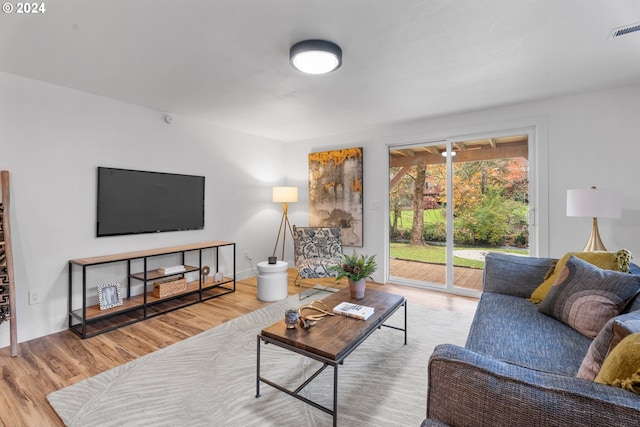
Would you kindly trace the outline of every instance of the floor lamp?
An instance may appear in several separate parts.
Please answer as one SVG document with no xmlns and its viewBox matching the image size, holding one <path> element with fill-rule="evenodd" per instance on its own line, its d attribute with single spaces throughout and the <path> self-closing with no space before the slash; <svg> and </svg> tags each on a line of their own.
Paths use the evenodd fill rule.
<svg viewBox="0 0 640 427">
<path fill-rule="evenodd" d="M 286 244 L 286 232 L 288 227 L 292 240 L 293 240 L 293 230 L 288 218 L 288 204 L 293 203 L 298 201 L 298 187 L 273 187 L 272 196 L 272 201 L 275 203 L 281 203 L 283 210 L 282 216 L 278 233 L 272 256 L 274 257 L 280 240 L 280 236 L 282 235 L 282 255 L 281 260 L 284 261 L 284 255 Z"/>
<path fill-rule="evenodd" d="M 587 252 L 607 250 L 601 240 L 598 229 L 597 218 L 620 218 L 621 214 L 621 195 L 619 191 L 613 190 L 602 190 L 592 186 L 591 189 L 571 189 L 567 190 L 567 216 L 574 217 L 593 217 L 591 235 L 583 251 Z"/>
</svg>

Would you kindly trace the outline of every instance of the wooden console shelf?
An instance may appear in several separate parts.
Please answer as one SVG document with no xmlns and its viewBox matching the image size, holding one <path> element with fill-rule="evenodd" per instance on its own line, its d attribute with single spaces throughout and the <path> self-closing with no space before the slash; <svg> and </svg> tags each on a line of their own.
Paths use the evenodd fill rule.
<svg viewBox="0 0 640 427">
<path fill-rule="evenodd" d="M 235 242 L 213 241 L 195 244 L 85 258 L 70 260 L 68 265 L 69 273 L 69 328 L 85 339 L 89 337 L 174 310 L 224 295 L 236 291 L 235 270 Z M 99 305 L 88 305 L 89 297 L 96 294 L 87 292 L 87 288 L 95 288 L 100 283 L 89 283 L 87 279 L 89 267 L 114 263 L 126 263 L 127 283 L 121 285 L 124 296 L 122 300 L 123 305 L 101 310 Z M 233 264 L 233 275 L 226 274 L 219 282 L 210 277 L 203 281 L 202 269 L 206 265 L 203 261 L 203 251 L 213 251 L 212 264 L 218 269 L 220 251 L 228 250 Z M 188 282 L 184 291 L 164 297 L 155 297 L 149 287 L 155 281 L 165 278 L 183 278 L 186 274 L 196 272 L 199 280 Z M 163 274 L 158 267 L 154 269 L 149 267 L 150 262 L 155 257 L 173 255 L 179 258 L 177 264 L 185 265 L 185 271 L 175 274 Z M 79 286 L 74 279 L 74 270 L 81 268 L 82 307 L 74 308 L 73 303 L 74 290 Z M 143 291 L 132 296 L 132 281 L 141 283 Z M 143 267 L 141 272 L 132 273 L 132 261 L 142 262 Z M 197 266 L 185 264 L 186 255 L 197 256 Z M 212 267 L 211 274 L 215 271 Z"/>
</svg>

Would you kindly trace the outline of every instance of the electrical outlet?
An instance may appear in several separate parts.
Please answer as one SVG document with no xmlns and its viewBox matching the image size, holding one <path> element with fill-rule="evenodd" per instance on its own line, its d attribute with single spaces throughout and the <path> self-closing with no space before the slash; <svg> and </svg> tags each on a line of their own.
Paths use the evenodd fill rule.
<svg viewBox="0 0 640 427">
<path fill-rule="evenodd" d="M 29 291 L 29 303 L 30 305 L 39 304 L 41 303 L 41 290 L 39 289 L 33 289 Z"/>
</svg>

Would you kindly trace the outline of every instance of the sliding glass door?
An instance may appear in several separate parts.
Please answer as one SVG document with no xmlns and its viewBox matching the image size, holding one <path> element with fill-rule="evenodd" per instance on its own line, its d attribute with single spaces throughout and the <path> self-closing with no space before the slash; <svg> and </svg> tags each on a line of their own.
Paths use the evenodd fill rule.
<svg viewBox="0 0 640 427">
<path fill-rule="evenodd" d="M 480 291 L 485 254 L 489 251 L 500 251 L 528 255 L 530 245 L 528 215 L 530 207 L 529 192 L 530 175 L 528 158 L 530 137 L 529 131 L 515 134 L 478 136 L 473 138 L 455 138 L 427 143 L 393 147 L 389 150 L 390 179 L 389 210 L 389 281 L 437 289 L 459 294 L 477 295 Z"/>
</svg>

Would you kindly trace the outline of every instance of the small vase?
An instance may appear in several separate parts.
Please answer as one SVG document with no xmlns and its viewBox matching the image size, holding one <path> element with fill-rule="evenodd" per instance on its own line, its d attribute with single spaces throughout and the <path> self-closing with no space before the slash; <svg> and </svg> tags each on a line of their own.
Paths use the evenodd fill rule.
<svg viewBox="0 0 640 427">
<path fill-rule="evenodd" d="M 366 284 L 366 280 L 367 279 L 363 278 L 356 281 L 349 279 L 349 284 L 351 297 L 355 299 L 361 299 L 364 297 Z"/>
</svg>

